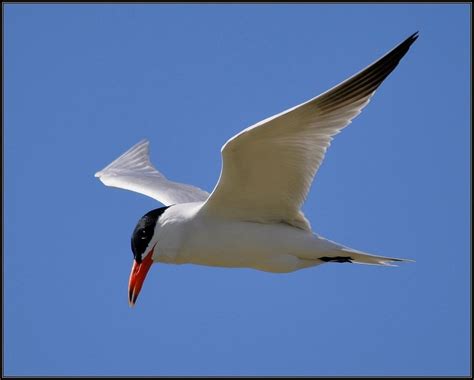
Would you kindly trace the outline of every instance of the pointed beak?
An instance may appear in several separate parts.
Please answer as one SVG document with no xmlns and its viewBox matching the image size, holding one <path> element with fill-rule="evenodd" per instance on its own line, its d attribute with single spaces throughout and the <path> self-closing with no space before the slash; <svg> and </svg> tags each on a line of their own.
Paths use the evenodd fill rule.
<svg viewBox="0 0 474 380">
<path fill-rule="evenodd" d="M 129 280 L 128 290 L 129 296 L 129 304 L 132 308 L 135 304 L 141 289 L 147 274 L 153 263 L 152 259 L 154 247 L 139 264 L 134 260 Z"/>
</svg>

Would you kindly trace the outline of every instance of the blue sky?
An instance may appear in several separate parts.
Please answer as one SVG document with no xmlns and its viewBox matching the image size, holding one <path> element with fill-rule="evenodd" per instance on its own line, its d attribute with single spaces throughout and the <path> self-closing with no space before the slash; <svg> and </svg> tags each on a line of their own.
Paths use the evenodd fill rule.
<svg viewBox="0 0 474 380">
<path fill-rule="evenodd" d="M 4 8 L 4 354 L 4 375 L 468 375 L 470 371 L 470 5 L 357 5 L 337 4 L 281 5 L 58 5 L 6 4 Z M 143 137 L 151 141 L 151 160 L 167 177 L 212 191 L 220 170 L 220 149 L 225 141 L 245 127 L 317 95 L 369 64 L 418 29 L 421 35 L 394 73 L 386 80 L 364 112 L 334 140 L 303 208 L 316 233 L 360 250 L 417 260 L 396 268 L 330 264 L 279 276 L 248 269 L 225 269 L 187 265 L 154 265 L 134 309 L 127 304 L 127 283 L 132 260 L 129 237 L 139 217 L 160 204 L 142 195 L 103 186 L 93 175 Z"/>
</svg>

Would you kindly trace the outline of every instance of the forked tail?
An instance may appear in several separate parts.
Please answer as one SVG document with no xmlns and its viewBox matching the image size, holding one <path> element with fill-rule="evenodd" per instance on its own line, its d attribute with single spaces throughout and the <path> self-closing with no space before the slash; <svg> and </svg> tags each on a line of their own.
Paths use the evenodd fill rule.
<svg viewBox="0 0 474 380">
<path fill-rule="evenodd" d="M 321 237 L 317 235 L 318 247 L 320 252 L 325 252 L 318 255 L 317 259 L 323 262 L 350 263 L 371 265 L 394 266 L 398 266 L 393 263 L 404 262 L 414 262 L 414 260 L 373 255 L 347 247 Z"/>
<path fill-rule="evenodd" d="M 333 254 L 329 254 L 318 258 L 324 262 L 351 263 L 371 265 L 394 266 L 398 266 L 393 263 L 402 262 L 414 262 L 414 260 L 379 256 L 377 256 L 345 248 L 347 249 L 342 249 L 338 252 Z"/>
</svg>

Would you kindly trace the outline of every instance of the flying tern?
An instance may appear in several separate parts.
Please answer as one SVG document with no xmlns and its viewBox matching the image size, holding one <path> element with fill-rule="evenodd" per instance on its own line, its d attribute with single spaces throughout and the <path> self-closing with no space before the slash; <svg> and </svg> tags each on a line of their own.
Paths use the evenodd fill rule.
<svg viewBox="0 0 474 380">
<path fill-rule="evenodd" d="M 154 168 L 149 158 L 149 141 L 142 140 L 102 170 L 95 174 L 105 185 L 134 191 L 155 199 L 164 205 L 147 213 L 138 221 L 130 239 L 134 259 L 128 285 L 130 306 L 135 304 L 148 271 L 155 262 L 178 264 L 188 263 L 229 268 L 251 268 L 267 272 L 284 273 L 331 262 L 385 265 L 411 260 L 369 254 L 326 239 L 312 231 L 310 224 L 301 209 L 316 173 L 322 162 L 333 137 L 345 127 L 362 111 L 383 81 L 395 68 L 417 38 L 419 33 L 415 33 L 366 68 L 322 94 L 303 103 L 250 126 L 228 140 L 221 149 L 222 163 L 220 177 L 211 194 L 196 187 L 171 181 Z"/>
</svg>

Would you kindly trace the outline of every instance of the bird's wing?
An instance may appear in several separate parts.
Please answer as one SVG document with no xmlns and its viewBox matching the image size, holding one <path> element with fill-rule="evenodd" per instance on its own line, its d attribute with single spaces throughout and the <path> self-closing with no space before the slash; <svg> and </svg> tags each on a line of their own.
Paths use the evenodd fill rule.
<svg viewBox="0 0 474 380">
<path fill-rule="evenodd" d="M 170 181 L 154 168 L 149 159 L 149 141 L 142 140 L 102 170 L 95 174 L 105 185 L 137 192 L 148 196 L 157 200 L 166 206 L 173 204 L 200 201 L 204 201 L 208 198 L 209 194 L 205 191 L 193 186 Z"/>
<path fill-rule="evenodd" d="M 413 43 L 419 36 L 415 33 L 371 65 L 333 88 L 306 102 L 262 121 L 244 130 L 228 140 L 222 148 L 222 167 L 219 180 L 202 210 L 209 213 L 242 220 L 266 222 L 284 222 L 306 229 L 310 228 L 300 210 L 310 188 L 313 178 L 322 162 L 333 136 L 350 123 L 368 103 L 375 91 L 383 81 L 394 69 Z"/>
</svg>

